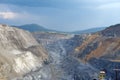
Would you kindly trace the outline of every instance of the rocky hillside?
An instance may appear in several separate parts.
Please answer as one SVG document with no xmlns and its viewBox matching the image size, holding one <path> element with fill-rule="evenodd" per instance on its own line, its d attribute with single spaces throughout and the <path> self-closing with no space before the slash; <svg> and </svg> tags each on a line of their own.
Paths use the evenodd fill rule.
<svg viewBox="0 0 120 80">
<path fill-rule="evenodd" d="M 108 37 L 120 37 L 120 24 L 115 24 L 117 25 L 113 25 L 107 28 L 101 32 L 102 35 Z"/>
<path fill-rule="evenodd" d="M 79 55 L 77 56 L 84 59 L 85 57 L 88 61 L 90 58 L 96 57 L 94 58 L 101 58 L 105 57 L 105 59 L 111 60 L 120 59 L 119 55 L 120 47 L 120 35 L 119 31 L 120 29 L 120 25 L 113 25 L 115 26 L 111 26 L 100 32 L 94 34 L 88 35 L 82 44 L 81 46 L 80 44 L 80 46 L 76 48 L 76 53 Z M 78 54 L 77 52 L 78 50 Z"/>
<path fill-rule="evenodd" d="M 120 32 L 119 34 L 120 29 L 120 25 L 118 24 L 116 25 L 111 26 L 100 32 L 94 34 L 88 35 L 84 41 L 80 46 L 76 47 L 74 54 L 74 56 L 78 58 L 80 60 L 86 63 L 89 63 L 95 67 L 95 68 L 100 69 L 106 69 L 108 71 L 109 77 L 111 77 L 113 80 L 115 76 L 113 75 L 115 75 L 113 70 L 115 67 L 120 65 L 120 53 L 119 55 L 120 49 Z"/>
<path fill-rule="evenodd" d="M 47 58 L 47 54 L 46 52 L 41 46 L 32 36 L 32 34 L 26 31 L 20 29 L 9 27 L 8 25 L 4 25 L 0 24 L 0 80 L 10 80 L 16 77 L 19 77 L 31 71 L 33 71 L 40 67 L 42 67 L 43 64 L 42 64 Z"/>
</svg>

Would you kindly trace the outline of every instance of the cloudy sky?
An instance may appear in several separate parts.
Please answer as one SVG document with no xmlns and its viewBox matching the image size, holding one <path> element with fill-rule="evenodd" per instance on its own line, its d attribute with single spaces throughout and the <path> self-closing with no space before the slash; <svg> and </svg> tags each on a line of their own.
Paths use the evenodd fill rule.
<svg viewBox="0 0 120 80">
<path fill-rule="evenodd" d="M 81 30 L 96 27 L 103 27 L 115 24 L 120 23 L 120 0 L 0 0 L 0 23 L 2 23 L 12 25 L 18 25 L 35 23 L 51 29 L 65 31 L 70 31 Z"/>
</svg>

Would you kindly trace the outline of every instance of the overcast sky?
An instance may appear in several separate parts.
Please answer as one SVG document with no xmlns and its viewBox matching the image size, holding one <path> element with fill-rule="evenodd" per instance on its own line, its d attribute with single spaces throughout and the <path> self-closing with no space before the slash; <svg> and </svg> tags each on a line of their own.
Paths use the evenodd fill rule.
<svg viewBox="0 0 120 80">
<path fill-rule="evenodd" d="M 70 31 L 81 30 L 96 27 L 104 27 L 119 23 L 120 23 L 120 0 L 0 0 L 0 23 L 2 23 L 12 25 L 19 25 L 35 23 L 43 26 L 47 28 L 56 30 L 65 31 Z"/>
</svg>

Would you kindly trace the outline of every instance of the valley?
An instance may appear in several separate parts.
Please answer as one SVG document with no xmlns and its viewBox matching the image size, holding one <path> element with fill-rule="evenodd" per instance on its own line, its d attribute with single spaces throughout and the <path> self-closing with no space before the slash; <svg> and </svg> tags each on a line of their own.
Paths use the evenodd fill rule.
<svg viewBox="0 0 120 80">
<path fill-rule="evenodd" d="M 0 28 L 0 34 L 1 32 L 0 39 L 0 50 L 1 48 L 0 55 L 0 80 L 88 80 L 99 79 L 99 75 L 101 70 L 105 70 L 106 72 L 106 77 L 104 78 L 114 80 L 115 78 L 115 71 L 112 69 L 116 69 L 116 65 L 119 69 L 120 61 L 120 53 L 119 55 L 120 49 L 120 36 L 119 32 L 120 30 L 120 26 L 119 24 L 111 26 L 101 31 L 95 33 L 83 34 L 76 35 L 76 34 L 61 33 L 53 32 L 35 32 L 31 33 L 27 31 L 13 27 L 9 27 L 8 25 L 2 25 L 1 23 Z"/>
</svg>

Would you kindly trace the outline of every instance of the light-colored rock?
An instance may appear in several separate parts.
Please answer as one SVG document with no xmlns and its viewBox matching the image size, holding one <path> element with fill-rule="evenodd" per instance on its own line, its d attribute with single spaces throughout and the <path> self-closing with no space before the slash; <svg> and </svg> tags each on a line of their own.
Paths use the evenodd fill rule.
<svg viewBox="0 0 120 80">
<path fill-rule="evenodd" d="M 5 78 L 9 80 L 10 79 L 11 79 L 15 77 L 24 75 L 24 74 L 29 72 L 33 70 L 35 70 L 40 67 L 42 67 L 43 61 L 47 59 L 47 54 L 46 52 L 41 46 L 34 38 L 30 32 L 15 28 L 11 27 L 7 26 L 9 25 L 4 25 L 0 24 L 0 79 L 5 79 Z M 34 51 L 35 49 L 36 51 L 36 52 Z"/>
</svg>

